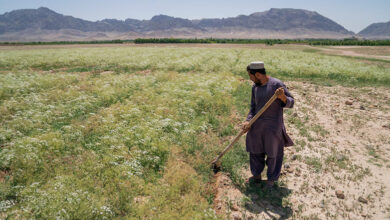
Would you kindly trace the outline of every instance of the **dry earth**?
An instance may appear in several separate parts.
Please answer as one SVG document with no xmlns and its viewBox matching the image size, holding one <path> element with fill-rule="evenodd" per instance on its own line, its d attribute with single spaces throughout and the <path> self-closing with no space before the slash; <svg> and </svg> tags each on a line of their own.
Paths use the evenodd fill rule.
<svg viewBox="0 0 390 220">
<path fill-rule="evenodd" d="M 390 47 L 388 46 L 334 46 L 333 49 L 342 50 L 349 50 L 364 54 L 371 55 L 377 55 L 390 56 Z"/>
<path fill-rule="evenodd" d="M 390 219 L 390 159 L 390 90 L 382 88 L 378 89 L 370 87 L 362 88 L 349 88 L 340 86 L 326 87 L 304 82 L 286 82 L 295 98 L 296 103 L 293 109 L 285 111 L 285 122 L 288 132 L 296 143 L 294 147 L 285 148 L 284 166 L 278 185 L 270 191 L 262 188 L 262 184 L 256 184 L 234 185 L 226 173 L 217 173 L 216 178 L 216 187 L 215 208 L 218 213 L 225 214 L 232 219 L 382 219 Z M 241 176 L 246 179 L 251 176 L 248 167 L 243 167 Z"/>
<path fill-rule="evenodd" d="M 324 47 L 320 47 L 306 46 L 314 49 L 318 49 L 325 53 L 325 54 L 334 55 L 348 56 L 353 57 L 370 58 L 384 60 L 390 61 L 390 47 L 388 46 L 340 46 Z"/>
</svg>

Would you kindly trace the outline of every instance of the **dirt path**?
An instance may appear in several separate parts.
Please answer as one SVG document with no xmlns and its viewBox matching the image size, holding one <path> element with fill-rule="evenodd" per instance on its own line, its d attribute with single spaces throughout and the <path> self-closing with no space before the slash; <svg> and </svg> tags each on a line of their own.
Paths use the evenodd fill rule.
<svg viewBox="0 0 390 220">
<path fill-rule="evenodd" d="M 345 47 L 347 46 L 341 47 L 331 47 L 333 48 L 327 47 L 328 48 L 322 47 L 317 47 L 306 45 L 306 47 L 308 47 L 312 49 L 320 50 L 325 53 L 327 54 L 331 54 L 345 56 L 359 57 L 370 58 L 378 59 L 389 60 L 390 62 L 390 55 L 374 55 L 366 53 L 360 53 L 352 50 L 355 49 L 363 49 L 363 47 L 356 47 L 358 46 L 352 47 Z"/>
<path fill-rule="evenodd" d="M 260 185 L 234 186 L 226 174 L 219 174 L 217 201 L 216 211 L 224 212 L 233 219 L 269 219 L 273 218 L 290 219 L 390 219 L 390 159 L 390 93 L 390 89 L 360 88 L 347 88 L 340 86 L 326 87 L 300 82 L 286 82 L 295 98 L 296 102 L 294 109 L 285 111 L 285 115 L 287 130 L 295 140 L 295 147 L 286 148 L 284 166 L 278 187 L 270 192 L 262 189 Z M 246 166 L 242 171 L 242 178 L 246 179 L 251 176 Z"/>
</svg>

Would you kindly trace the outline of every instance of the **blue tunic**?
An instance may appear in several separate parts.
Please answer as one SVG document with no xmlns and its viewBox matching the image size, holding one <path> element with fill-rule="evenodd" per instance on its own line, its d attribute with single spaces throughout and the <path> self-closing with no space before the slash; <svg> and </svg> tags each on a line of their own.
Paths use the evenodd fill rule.
<svg viewBox="0 0 390 220">
<path fill-rule="evenodd" d="M 283 83 L 278 79 L 270 77 L 266 85 L 262 85 L 254 84 L 252 88 L 251 106 L 247 118 L 247 122 L 255 116 L 255 115 L 273 95 L 278 87 L 283 87 L 287 100 L 284 104 L 280 99 L 276 99 L 262 115 L 253 123 L 246 136 L 246 150 L 253 154 L 266 153 L 268 157 L 272 158 L 276 157 L 280 148 L 286 146 L 292 146 L 293 142 L 286 132 L 283 117 L 283 107 L 292 108 L 294 104 L 294 99 Z"/>
</svg>

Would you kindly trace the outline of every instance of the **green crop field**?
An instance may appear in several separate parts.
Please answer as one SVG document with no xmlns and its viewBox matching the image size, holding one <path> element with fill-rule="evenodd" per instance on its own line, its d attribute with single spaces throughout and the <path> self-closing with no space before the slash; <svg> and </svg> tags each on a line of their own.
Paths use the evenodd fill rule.
<svg viewBox="0 0 390 220">
<path fill-rule="evenodd" d="M 348 87 L 365 86 L 390 87 L 390 69 L 376 64 L 364 63 L 356 59 L 325 55 L 297 50 L 240 48 L 126 47 L 118 45 L 118 47 L 36 49 L 27 50 L 19 49 L 0 50 L 0 218 L 21 219 L 110 219 L 114 218 L 147 219 L 202 219 L 225 218 L 214 211 L 213 172 L 210 168 L 210 162 L 229 142 L 231 137 L 239 131 L 239 123 L 244 120 L 249 108 L 251 86 L 247 80 L 246 67 L 250 61 L 264 60 L 268 73 L 287 82 L 309 82 L 321 86 L 343 86 Z M 223 171 L 229 174 L 235 184 L 242 187 L 244 179 L 238 174 L 248 159 L 243 139 L 222 159 Z M 291 122 L 294 115 L 288 114 Z"/>
</svg>

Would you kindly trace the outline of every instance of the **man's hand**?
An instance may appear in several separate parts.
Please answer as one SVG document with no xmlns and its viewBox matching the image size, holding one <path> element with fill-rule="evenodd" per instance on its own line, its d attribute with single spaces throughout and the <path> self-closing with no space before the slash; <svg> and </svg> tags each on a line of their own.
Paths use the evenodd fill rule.
<svg viewBox="0 0 390 220">
<path fill-rule="evenodd" d="M 249 125 L 249 121 L 246 121 L 242 123 L 242 129 L 244 132 L 248 132 L 248 131 L 250 128 L 251 127 L 247 125 Z"/>
<path fill-rule="evenodd" d="M 284 103 L 288 102 L 287 101 L 287 98 L 284 92 L 284 91 L 283 87 L 281 87 L 277 89 L 275 93 L 276 93 L 277 97 L 278 98 Z"/>
</svg>

